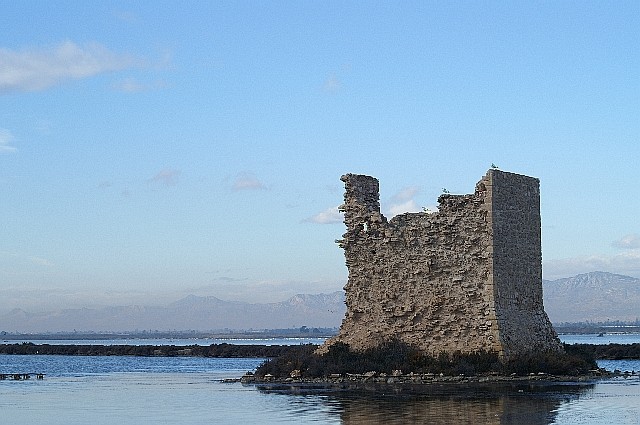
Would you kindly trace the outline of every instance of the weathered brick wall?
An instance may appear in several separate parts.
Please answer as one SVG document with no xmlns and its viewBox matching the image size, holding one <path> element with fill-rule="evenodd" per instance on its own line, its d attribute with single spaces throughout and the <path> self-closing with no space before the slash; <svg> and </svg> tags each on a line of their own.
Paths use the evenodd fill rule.
<svg viewBox="0 0 640 425">
<path fill-rule="evenodd" d="M 362 350 L 395 338 L 417 347 L 430 354 L 445 352 L 489 350 L 507 354 L 545 347 L 559 349 L 559 343 L 542 308 L 540 261 L 540 228 L 538 180 L 491 169 L 477 185 L 474 195 L 440 195 L 438 213 L 408 213 L 396 216 L 389 221 L 380 213 L 378 181 L 373 177 L 349 174 L 342 177 L 345 187 L 344 203 L 341 208 L 347 230 L 339 244 L 344 249 L 349 278 L 345 287 L 347 311 L 338 335 L 327 342 L 326 346 L 338 341 L 348 343 L 354 350 Z M 528 335 L 521 337 L 517 336 L 523 328 Z M 512 179 L 519 183 L 510 188 Z"/>
</svg>

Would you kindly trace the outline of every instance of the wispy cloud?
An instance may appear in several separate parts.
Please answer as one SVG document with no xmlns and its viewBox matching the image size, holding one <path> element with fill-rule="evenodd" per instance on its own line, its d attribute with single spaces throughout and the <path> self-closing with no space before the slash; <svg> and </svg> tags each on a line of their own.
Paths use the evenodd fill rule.
<svg viewBox="0 0 640 425">
<path fill-rule="evenodd" d="M 12 153 L 18 151 L 15 147 L 11 145 L 14 139 L 12 133 L 8 130 L 0 128 L 0 153 Z"/>
<path fill-rule="evenodd" d="M 343 87 L 343 78 L 350 73 L 351 69 L 351 64 L 344 64 L 339 67 L 337 72 L 331 72 L 327 77 L 324 82 L 322 87 L 323 91 L 330 93 L 335 93 L 341 91 Z"/>
<path fill-rule="evenodd" d="M 28 286 L 21 285 L 17 286 L 0 287 L 0 311 L 18 308 L 34 313 L 73 308 L 93 308 L 108 305 L 116 306 L 121 305 L 144 305 L 165 304 L 176 299 L 172 296 L 170 297 L 163 293 L 151 294 L 147 292 L 133 289 L 129 290 L 101 290 L 88 287 L 83 288 Z"/>
<path fill-rule="evenodd" d="M 392 198 L 392 202 L 405 202 L 409 200 L 412 200 L 419 191 L 419 188 L 415 186 L 410 186 L 412 187 L 408 187 L 404 188 L 393 196 Z"/>
<path fill-rule="evenodd" d="M 329 293 L 341 290 L 345 280 L 317 280 L 309 281 L 287 280 L 273 280 L 233 279 L 226 282 L 219 278 L 215 283 L 197 288 L 188 288 L 181 292 L 180 296 L 191 294 L 203 296 L 213 296 L 230 301 L 241 301 L 253 303 L 260 303 L 281 302 L 297 294 L 304 293 Z M 311 292 L 309 288 L 314 288 Z"/>
<path fill-rule="evenodd" d="M 130 11 L 126 11 L 123 10 L 119 11 L 115 11 L 113 14 L 114 17 L 119 20 L 128 24 L 133 24 L 137 23 L 138 20 L 137 15 Z"/>
<path fill-rule="evenodd" d="M 342 86 L 341 82 L 335 74 L 331 74 L 325 81 L 323 85 L 323 90 L 331 93 L 336 92 L 340 90 Z"/>
<path fill-rule="evenodd" d="M 422 210 L 417 204 L 414 198 L 419 192 L 419 188 L 414 186 L 404 188 L 393 196 L 391 200 L 391 204 L 388 208 L 388 214 L 391 218 L 396 215 L 408 212 L 418 212 Z"/>
<path fill-rule="evenodd" d="M 116 82 L 112 85 L 113 88 L 119 91 L 127 93 L 136 93 L 143 92 L 149 90 L 148 86 L 141 83 L 131 76 L 127 78 L 123 79 Z"/>
<path fill-rule="evenodd" d="M 420 209 L 414 200 L 409 200 L 398 204 L 394 204 L 389 207 L 389 216 L 392 217 L 401 214 L 406 213 L 419 212 Z"/>
<path fill-rule="evenodd" d="M 68 40 L 52 47 L 15 50 L 0 48 L 0 93 L 40 91 L 68 80 L 76 80 L 86 78 L 104 73 L 122 70 L 140 65 L 141 61 L 130 55 L 118 54 L 111 51 L 103 45 L 96 43 L 91 43 L 80 45 Z"/>
<path fill-rule="evenodd" d="M 267 188 L 253 173 L 245 172 L 237 175 L 234 181 L 232 186 L 232 190 L 236 191 L 251 190 L 266 190 Z"/>
<path fill-rule="evenodd" d="M 51 260 L 41 257 L 24 253 L 5 251 L 0 251 L 0 273 L 11 274 L 26 272 L 29 273 L 42 268 L 50 269 L 56 265 Z"/>
<path fill-rule="evenodd" d="M 151 178 L 149 181 L 162 184 L 166 186 L 172 186 L 176 185 L 181 174 L 182 174 L 180 170 L 169 168 L 164 168 Z"/>
<path fill-rule="evenodd" d="M 627 234 L 620 239 L 613 242 L 612 245 L 613 247 L 623 249 L 640 249 L 640 235 L 636 234 Z"/>
<path fill-rule="evenodd" d="M 332 207 L 313 216 L 303 221 L 319 224 L 326 224 L 341 223 L 343 220 L 343 215 L 337 207 Z"/>
<path fill-rule="evenodd" d="M 53 262 L 45 258 L 38 257 L 34 256 L 29 256 L 28 259 L 34 264 L 44 267 L 54 267 L 55 265 Z"/>
<path fill-rule="evenodd" d="M 163 81 L 159 80 L 148 83 L 142 82 L 132 77 L 128 77 L 114 83 L 112 86 L 115 90 L 120 91 L 126 93 L 138 93 L 161 89 L 166 87 L 168 85 Z"/>
</svg>

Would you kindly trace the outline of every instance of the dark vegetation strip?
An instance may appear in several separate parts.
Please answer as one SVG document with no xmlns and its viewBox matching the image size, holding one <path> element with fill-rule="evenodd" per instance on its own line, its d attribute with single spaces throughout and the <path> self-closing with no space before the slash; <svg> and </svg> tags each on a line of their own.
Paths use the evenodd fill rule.
<svg viewBox="0 0 640 425">
<path fill-rule="evenodd" d="M 178 357 L 182 356 L 199 357 L 240 358 L 266 358 L 277 357 L 295 351 L 300 350 L 300 346 L 258 345 L 238 345 L 223 343 L 206 346 L 194 345 L 185 346 L 163 345 L 69 345 L 21 343 L 17 344 L 0 344 L 0 354 L 27 355 L 27 354 L 85 356 L 145 356 Z"/>
<path fill-rule="evenodd" d="M 266 361 L 257 368 L 255 375 L 259 377 L 270 375 L 278 380 L 294 375 L 307 379 L 346 374 L 365 374 L 371 371 L 393 374 L 399 371 L 403 373 L 433 374 L 474 376 L 490 374 L 507 375 L 526 375 L 532 373 L 544 373 L 552 375 L 565 375 L 574 376 L 586 374 L 598 367 L 591 351 L 584 349 L 576 349 L 572 346 L 566 345 L 566 353 L 549 352 L 531 356 L 523 356 L 503 362 L 494 352 L 481 352 L 470 354 L 450 354 L 442 353 L 437 356 L 426 355 L 415 349 L 399 342 L 390 342 L 383 346 L 358 353 L 349 350 L 348 345 L 338 343 L 331 346 L 327 354 L 321 356 L 314 354 L 314 346 L 302 347 L 298 350 Z"/>
<path fill-rule="evenodd" d="M 504 375 L 513 374 L 519 375 L 542 372 L 555 375 L 578 375 L 597 368 L 595 359 L 640 359 L 640 343 L 599 345 L 583 344 L 565 344 L 566 354 L 549 353 L 531 357 L 522 357 L 506 362 L 500 361 L 495 353 L 480 352 L 473 354 L 443 354 L 434 357 L 425 355 L 413 348 L 398 342 L 391 342 L 382 347 L 359 353 L 351 352 L 346 344 L 334 344 L 325 356 L 314 355 L 317 346 L 312 344 L 288 346 L 272 345 L 237 345 L 225 343 L 206 346 L 196 345 L 184 346 L 160 345 L 63 345 L 26 343 L 12 344 L 0 344 L 0 354 L 24 355 L 28 354 L 86 356 L 148 356 L 177 357 L 182 356 L 232 358 L 269 358 L 256 371 L 257 376 L 272 375 L 277 378 L 286 378 L 296 369 L 302 378 L 313 378 L 338 374 L 359 374 L 371 371 L 390 373 L 394 371 L 441 374 L 453 376 L 461 374 L 469 376 L 493 373 Z"/>
<path fill-rule="evenodd" d="M 570 352 L 579 353 L 590 356 L 596 359 L 617 360 L 636 359 L 640 359 L 640 343 L 624 344 L 611 343 L 611 344 L 596 345 L 590 344 L 565 344 L 565 348 Z"/>
<path fill-rule="evenodd" d="M 95 345 L 49 344 L 35 344 L 26 342 L 13 344 L 0 344 L 0 354 L 31 354 L 76 355 L 136 356 L 170 356 L 223 357 L 271 358 L 289 354 L 313 352 L 318 346 L 308 344 L 304 345 L 238 345 L 226 343 L 214 344 L 207 346 L 195 345 L 185 346 L 163 345 Z M 605 344 L 601 345 L 587 344 L 565 344 L 565 350 L 570 354 L 575 354 L 596 359 L 608 359 L 612 360 L 631 359 L 640 359 L 640 342 L 631 344 Z M 397 348 L 400 352 L 409 350 L 409 348 Z M 413 352 L 414 357 L 418 354 Z"/>
</svg>

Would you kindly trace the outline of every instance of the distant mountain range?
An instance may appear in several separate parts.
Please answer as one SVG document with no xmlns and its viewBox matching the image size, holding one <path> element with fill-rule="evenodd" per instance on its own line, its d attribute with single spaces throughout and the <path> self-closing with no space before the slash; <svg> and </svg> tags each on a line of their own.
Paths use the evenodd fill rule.
<svg viewBox="0 0 640 425">
<path fill-rule="evenodd" d="M 344 303 L 344 292 L 338 291 L 333 293 L 312 295 L 304 294 L 297 295 L 285 301 L 276 303 L 255 304 L 242 302 L 226 301 L 213 297 L 202 297 L 191 295 L 165 306 L 123 306 L 96 308 L 69 309 L 42 313 L 30 313 L 16 308 L 0 318 L 0 331 L 21 332 L 93 331 L 99 332 L 110 331 L 155 330 L 218 330 L 298 328 L 304 326 L 311 328 L 331 328 L 339 326 L 346 310 Z"/>
<path fill-rule="evenodd" d="M 617 321 L 634 321 L 640 318 L 640 279 L 622 275 L 604 272 L 594 272 L 550 281 L 543 280 L 544 305 L 547 313 L 553 323 L 589 321 L 594 322 Z"/>
<path fill-rule="evenodd" d="M 42 313 L 30 313 L 20 309 L 15 309 L 0 317 L 0 331 L 21 332 L 93 331 L 98 332 L 148 330 L 194 330 L 199 331 L 298 328 L 304 326 L 311 328 L 333 328 L 339 326 L 345 313 L 344 292 L 338 291 L 328 294 L 299 294 L 283 302 L 256 304 L 223 300 L 213 297 L 202 297 L 191 295 L 165 306 L 120 306 L 97 308 L 69 309 Z M 543 282 L 545 309 L 553 323 L 589 321 L 593 322 L 616 321 L 634 321 L 640 318 L 640 279 L 616 274 L 601 272 L 594 272 L 567 278 Z"/>
</svg>

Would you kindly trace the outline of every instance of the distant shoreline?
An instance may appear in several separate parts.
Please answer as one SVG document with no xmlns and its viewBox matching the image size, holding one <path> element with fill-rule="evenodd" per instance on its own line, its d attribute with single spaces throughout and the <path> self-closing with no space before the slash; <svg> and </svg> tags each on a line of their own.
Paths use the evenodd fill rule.
<svg viewBox="0 0 640 425">
<path fill-rule="evenodd" d="M 35 340 L 45 341 L 50 340 L 93 340 L 162 339 L 219 339 L 223 340 L 246 339 L 274 339 L 297 338 L 328 338 L 337 334 L 337 328 L 316 328 L 310 329 L 293 328 L 289 329 L 270 329 L 258 331 L 211 331 L 207 332 L 193 331 L 121 332 L 44 332 L 29 333 L 5 332 L 0 334 L 0 341 L 14 341 Z"/>
<path fill-rule="evenodd" d="M 299 328 L 270 329 L 256 330 L 224 330 L 202 331 L 139 331 L 103 332 L 81 331 L 39 332 L 0 332 L 0 341 L 49 340 L 83 340 L 170 339 L 219 339 L 223 340 L 244 339 L 273 339 L 296 338 L 328 338 L 337 335 L 338 328 L 309 328 L 304 326 Z M 609 324 L 605 323 L 557 323 L 552 325 L 559 335 L 613 335 L 640 334 L 640 325 L 636 323 Z"/>
</svg>

